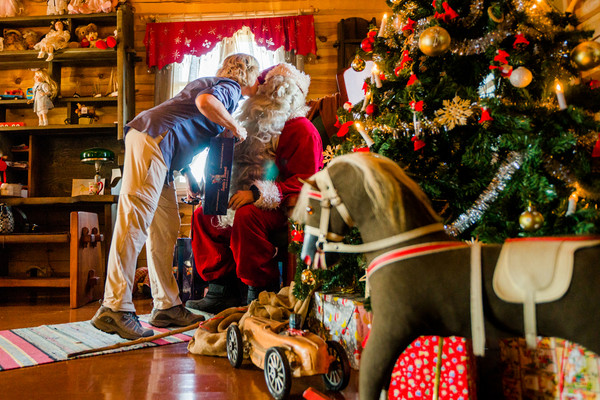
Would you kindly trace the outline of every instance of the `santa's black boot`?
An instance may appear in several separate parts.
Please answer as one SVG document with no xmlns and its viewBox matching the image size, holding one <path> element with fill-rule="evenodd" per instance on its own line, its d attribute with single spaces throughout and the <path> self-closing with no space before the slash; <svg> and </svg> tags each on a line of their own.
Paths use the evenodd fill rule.
<svg viewBox="0 0 600 400">
<path fill-rule="evenodd" d="M 188 300 L 185 307 L 213 314 L 216 314 L 228 308 L 233 307 L 241 306 L 242 304 L 237 286 L 236 278 L 230 276 L 211 281 L 209 282 L 208 291 L 204 298 L 197 300 Z"/>
</svg>

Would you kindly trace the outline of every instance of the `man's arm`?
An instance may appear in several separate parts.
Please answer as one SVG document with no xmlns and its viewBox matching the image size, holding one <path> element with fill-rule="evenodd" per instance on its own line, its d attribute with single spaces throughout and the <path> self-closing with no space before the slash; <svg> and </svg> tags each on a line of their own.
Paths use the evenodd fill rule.
<svg viewBox="0 0 600 400">
<path fill-rule="evenodd" d="M 204 94 L 198 95 L 195 102 L 198 109 L 203 115 L 211 121 L 222 126 L 228 130 L 241 141 L 245 139 L 247 135 L 246 129 L 238 124 L 225 107 L 213 94 Z"/>
</svg>

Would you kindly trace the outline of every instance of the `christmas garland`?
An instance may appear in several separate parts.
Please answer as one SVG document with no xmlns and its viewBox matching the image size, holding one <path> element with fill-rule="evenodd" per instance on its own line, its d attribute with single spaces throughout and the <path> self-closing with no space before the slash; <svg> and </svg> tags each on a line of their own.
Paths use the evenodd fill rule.
<svg viewBox="0 0 600 400">
<path fill-rule="evenodd" d="M 471 226 L 480 220 L 484 213 L 506 187 L 515 172 L 520 168 L 523 161 L 523 154 L 516 152 L 511 152 L 508 156 L 506 161 L 501 165 L 496 175 L 492 180 L 486 189 L 479 197 L 471 207 L 462 214 L 453 222 L 445 227 L 447 233 L 453 236 L 457 236 Z"/>
</svg>

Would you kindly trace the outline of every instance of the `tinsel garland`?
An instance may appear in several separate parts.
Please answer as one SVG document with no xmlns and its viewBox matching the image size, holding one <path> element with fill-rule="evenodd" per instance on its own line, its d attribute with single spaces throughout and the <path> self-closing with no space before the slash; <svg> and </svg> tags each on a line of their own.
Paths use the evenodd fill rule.
<svg viewBox="0 0 600 400">
<path fill-rule="evenodd" d="M 447 233 L 453 236 L 457 236 L 471 226 L 480 220 L 484 213 L 506 187 L 516 170 L 519 169 L 523 161 L 523 154 L 516 152 L 511 152 L 504 163 L 500 167 L 496 175 L 492 180 L 486 189 L 469 209 L 458 217 L 455 221 L 445 227 Z"/>
<path fill-rule="evenodd" d="M 453 41 L 450 47 L 450 52 L 463 56 L 479 54 L 486 52 L 489 47 L 497 43 L 501 42 L 506 38 L 515 34 L 514 19 L 512 16 L 505 16 L 504 20 L 492 31 L 480 38 L 474 39 L 467 39 L 459 42 Z M 515 9 L 520 12 L 525 12 L 534 24 L 533 26 L 527 26 L 521 25 L 517 28 L 521 33 L 531 38 L 545 37 L 552 40 L 555 31 L 553 26 L 543 12 L 535 9 L 542 3 L 528 1 L 516 0 L 512 2 Z M 475 0 L 470 5 L 470 11 L 468 15 L 453 22 L 466 28 L 472 27 L 483 15 L 483 0 Z M 419 37 L 424 30 L 430 27 L 434 16 L 430 16 L 417 20 L 414 25 L 413 37 Z M 410 44 L 410 51 L 415 52 L 418 46 L 418 40 L 407 40 Z M 391 23 L 387 25 L 383 36 L 388 37 L 389 33 L 392 29 Z M 405 9 L 403 13 L 405 15 L 410 13 Z M 391 40 L 385 43 L 393 44 Z M 400 30 L 397 34 L 403 34 Z"/>
<path fill-rule="evenodd" d="M 544 161 L 544 165 L 547 172 L 554 177 L 564 182 L 575 191 L 578 196 L 587 199 L 596 201 L 600 200 L 600 193 L 589 190 L 583 187 L 572 174 L 568 168 L 556 160 L 549 156 L 545 156 Z"/>
</svg>

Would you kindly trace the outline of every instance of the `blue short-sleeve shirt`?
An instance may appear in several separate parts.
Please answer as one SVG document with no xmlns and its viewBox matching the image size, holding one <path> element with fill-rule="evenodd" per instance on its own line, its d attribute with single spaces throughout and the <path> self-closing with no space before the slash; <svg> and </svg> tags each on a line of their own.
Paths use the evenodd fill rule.
<svg viewBox="0 0 600 400">
<path fill-rule="evenodd" d="M 159 144 L 166 164 L 169 169 L 168 180 L 172 179 L 172 171 L 180 169 L 188 165 L 192 161 L 193 157 L 209 145 L 210 138 L 218 135 L 224 131 L 224 127 L 209 120 L 198 110 L 195 101 L 199 94 L 213 94 L 225 107 L 229 113 L 233 113 L 242 97 L 240 84 L 230 79 L 210 77 L 212 78 L 199 78 L 189 83 L 182 91 L 172 98 L 148 110 L 142 112 L 126 125 L 125 134 L 130 127 L 154 137 L 167 133 Z"/>
</svg>

